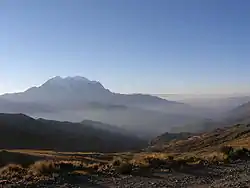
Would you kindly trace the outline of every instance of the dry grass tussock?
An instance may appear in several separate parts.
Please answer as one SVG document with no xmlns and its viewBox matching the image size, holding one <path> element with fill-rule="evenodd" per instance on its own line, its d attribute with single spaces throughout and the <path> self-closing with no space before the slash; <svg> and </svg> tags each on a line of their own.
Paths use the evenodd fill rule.
<svg viewBox="0 0 250 188">
<path fill-rule="evenodd" d="M 172 156 L 165 154 L 153 154 L 147 153 L 149 154 L 143 154 L 131 156 L 130 158 L 126 157 L 122 158 L 123 157 L 116 157 L 107 165 L 109 166 L 104 169 L 111 171 L 110 170 L 120 174 L 131 174 L 140 172 L 147 172 L 151 170 L 149 169 L 154 169 L 164 167 L 162 166 L 168 165 L 174 163 L 174 159 Z"/>
<path fill-rule="evenodd" d="M 245 160 L 246 159 L 250 160 L 250 151 L 244 148 L 241 149 L 231 148 L 228 150 L 231 152 L 223 152 L 219 150 L 216 150 L 212 152 L 205 154 L 196 155 L 192 153 L 190 153 L 183 155 L 178 155 L 172 156 L 168 154 L 160 153 L 146 153 L 138 155 L 136 153 L 131 159 L 118 157 L 114 158 L 109 167 L 116 171 L 117 173 L 126 174 L 130 174 L 137 170 L 141 171 L 143 170 L 147 171 L 150 169 L 158 169 L 167 168 L 171 170 L 179 170 L 185 168 L 200 167 L 204 167 L 210 165 L 217 165 L 227 163 L 231 161 L 241 159 Z M 226 149 L 228 148 L 223 148 Z"/>
<path fill-rule="evenodd" d="M 23 162 L 14 164 L 12 163 L 1 163 L 6 165 L 0 169 L 0 178 L 11 178 L 15 177 L 20 178 L 26 175 L 39 177 L 42 176 L 49 176 L 55 173 L 59 174 L 78 173 L 85 174 L 108 173 L 127 174 L 131 174 L 145 172 L 149 172 L 153 171 L 157 169 L 162 170 L 160 169 L 180 170 L 184 168 L 197 167 L 203 167 L 209 165 L 214 165 L 226 163 L 230 162 L 234 160 L 243 159 L 250 159 L 250 151 L 244 148 L 241 149 L 233 148 L 230 146 L 224 146 L 216 150 L 206 153 L 202 153 L 198 154 L 194 153 L 188 153 L 177 155 L 170 155 L 166 153 L 136 153 L 132 155 L 118 154 L 113 155 L 113 160 L 110 160 L 105 163 L 94 160 L 87 162 L 84 160 L 75 160 L 70 158 L 67 160 L 39 160 L 34 162 L 28 166 L 22 166 Z M 4 152 L 4 156 L 5 154 L 9 155 L 9 153 Z M 21 157 L 25 161 L 27 160 Z"/>
<path fill-rule="evenodd" d="M 23 168 L 21 165 L 15 164 L 10 164 L 5 166 L 0 169 L 0 178 L 16 178 L 24 176 L 28 172 L 27 169 Z"/>
<path fill-rule="evenodd" d="M 29 169 L 31 173 L 32 172 L 35 175 L 45 175 L 54 173 L 59 172 L 60 168 L 60 166 L 58 166 L 55 162 L 51 161 L 38 161 L 34 163 L 35 164 L 30 165 Z"/>
<path fill-rule="evenodd" d="M 85 174 L 97 173 L 100 167 L 102 169 L 102 165 L 98 163 L 86 164 L 84 162 L 78 161 L 62 161 L 44 160 L 40 160 L 42 161 L 37 161 L 27 167 L 23 167 L 22 165 L 18 164 L 8 164 L 0 168 L 0 179 L 8 179 L 17 178 L 21 179 L 27 176 L 35 177 L 39 177 L 50 176 L 54 174 L 65 174 L 77 172 L 85 172 Z"/>
</svg>

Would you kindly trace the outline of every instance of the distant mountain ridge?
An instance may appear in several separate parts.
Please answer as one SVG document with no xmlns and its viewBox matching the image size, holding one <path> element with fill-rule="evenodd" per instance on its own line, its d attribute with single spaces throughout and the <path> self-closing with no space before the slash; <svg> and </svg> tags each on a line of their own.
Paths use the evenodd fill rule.
<svg viewBox="0 0 250 188">
<path fill-rule="evenodd" d="M 73 100 L 80 99 L 85 102 L 105 102 L 108 104 L 134 104 L 147 102 L 148 103 L 160 103 L 164 102 L 170 104 L 184 104 L 173 101 L 169 101 L 158 97 L 145 94 L 125 94 L 113 93 L 109 90 L 105 88 L 100 82 L 95 81 L 91 81 L 86 78 L 78 76 L 74 77 L 70 77 L 62 78 L 58 76 L 47 81 L 39 87 L 33 87 L 23 92 L 10 94 L 5 94 L 1 96 L 1 98 L 12 101 L 25 102 L 33 102 L 44 101 L 56 100 L 60 100 L 64 97 L 68 99 L 70 93 Z M 78 97 L 75 99 L 72 97 Z"/>
<path fill-rule="evenodd" d="M 129 95 L 114 93 L 107 89 L 98 81 L 92 81 L 86 78 L 78 76 L 62 78 L 57 76 L 47 81 L 39 87 L 33 87 L 23 92 L 11 94 L 7 94 L 0 96 L 0 112 L 7 113 L 24 113 L 33 117 L 64 121 L 80 122 L 84 119 L 88 119 L 114 125 L 122 126 L 134 131 L 139 131 L 150 133 L 157 135 L 162 132 L 168 131 L 172 127 L 183 125 L 183 123 L 192 122 L 202 117 L 197 117 L 201 110 L 182 103 L 167 100 L 154 96 L 142 94 L 129 94 Z"/>
<path fill-rule="evenodd" d="M 194 106 L 194 107 L 198 107 L 205 108 L 212 110 L 213 111 L 215 116 L 220 117 L 220 115 L 250 101 L 250 94 L 222 94 L 221 95 L 217 94 L 213 94 L 208 95 L 200 94 L 187 95 L 177 94 L 167 95 L 161 94 L 163 95 L 154 95 L 162 98 L 166 98 L 170 100 L 173 100 Z"/>
<path fill-rule="evenodd" d="M 29 102 L 44 103 L 57 102 L 65 99 L 69 100 L 69 96 L 72 102 L 80 99 L 86 101 L 91 101 L 97 98 L 100 98 L 100 96 L 111 92 L 103 87 L 100 83 L 95 81 L 91 81 L 83 77 L 70 77 L 62 78 L 57 76 L 47 81 L 39 87 L 33 87 L 23 92 L 11 94 L 5 94 L 0 97 L 9 101 L 20 102 Z M 83 99 L 81 95 L 85 95 Z"/>
<path fill-rule="evenodd" d="M 241 105 L 236 108 L 233 108 L 235 109 L 229 111 L 227 114 L 226 122 L 230 122 L 234 121 L 232 122 L 246 123 L 250 123 L 250 101 L 248 102 L 247 102 Z"/>
<path fill-rule="evenodd" d="M 222 127 L 238 124 L 250 124 L 250 102 L 247 102 L 225 113 L 224 114 L 220 119 L 212 120 L 214 119 L 205 119 L 201 121 L 194 122 L 190 124 L 186 124 L 185 126 L 175 127 L 170 131 L 174 132 L 178 132 L 187 131 L 195 133 L 196 132 L 203 132 L 212 131 L 213 129 L 220 128 L 224 128 Z"/>
</svg>

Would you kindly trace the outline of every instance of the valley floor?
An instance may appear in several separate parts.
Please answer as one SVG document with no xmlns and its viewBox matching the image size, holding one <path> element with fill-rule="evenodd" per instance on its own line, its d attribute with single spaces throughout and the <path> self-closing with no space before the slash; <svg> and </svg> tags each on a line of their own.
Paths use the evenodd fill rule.
<svg viewBox="0 0 250 188">
<path fill-rule="evenodd" d="M 11 187 L 50 187 L 73 188 L 116 188 L 145 188 L 161 188 L 165 187 L 182 188 L 192 187 L 196 188 L 246 188 L 250 187 L 250 161 L 244 162 L 236 162 L 235 164 L 223 165 L 215 165 L 200 169 L 183 169 L 180 171 L 164 172 L 163 169 L 156 170 L 149 176 L 115 175 L 90 175 L 76 174 L 72 175 L 58 176 L 55 174 L 51 177 L 42 179 L 34 180 L 30 181 L 22 179 L 17 181 L 16 179 L 4 180 L 5 179 L 0 180 L 0 187 L 8 188 Z"/>
<path fill-rule="evenodd" d="M 156 172 L 150 177 L 126 176 L 104 178 L 102 177 L 93 180 L 94 183 L 100 185 L 100 187 L 113 187 L 111 188 L 120 187 L 126 187 L 141 188 L 145 187 L 152 188 L 161 188 L 165 187 L 182 188 L 190 187 L 205 188 L 246 188 L 250 187 L 250 162 L 241 163 L 225 166 L 213 166 L 207 169 L 191 170 L 186 169 L 182 172 L 174 172 L 168 173 L 160 172 Z"/>
</svg>

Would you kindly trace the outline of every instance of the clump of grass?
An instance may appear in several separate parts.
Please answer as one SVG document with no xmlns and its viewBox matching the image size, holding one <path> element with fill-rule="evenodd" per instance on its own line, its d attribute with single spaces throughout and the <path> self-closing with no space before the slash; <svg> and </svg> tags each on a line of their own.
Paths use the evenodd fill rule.
<svg viewBox="0 0 250 188">
<path fill-rule="evenodd" d="M 192 164 L 193 164 L 197 162 L 198 160 L 199 162 L 199 158 L 196 157 L 191 155 L 192 156 L 185 156 L 182 160 L 187 162 L 185 163 Z"/>
<path fill-rule="evenodd" d="M 126 158 L 116 157 L 114 157 L 112 161 L 108 164 L 104 165 L 99 165 L 98 167 L 98 171 L 101 172 L 106 172 L 108 171 L 112 173 L 115 172 L 121 174 L 131 174 L 133 170 L 134 166 L 133 161 Z"/>
<path fill-rule="evenodd" d="M 101 167 L 103 166 L 99 163 L 95 163 L 87 165 L 88 170 L 91 172 L 97 172 L 98 171 L 100 167 Z"/>
<path fill-rule="evenodd" d="M 111 165 L 113 164 L 103 164 L 99 166 L 96 172 L 99 173 L 103 174 L 104 172 L 104 174 L 107 173 L 113 172 L 115 169 L 113 168 L 115 167 Z"/>
<path fill-rule="evenodd" d="M 116 171 L 121 174 L 131 174 L 133 170 L 133 164 L 132 164 L 128 162 L 122 162 L 120 165 L 115 167 Z"/>
<path fill-rule="evenodd" d="M 124 160 L 120 157 L 115 157 L 112 162 L 111 161 L 112 166 L 118 166 L 122 164 Z"/>
<path fill-rule="evenodd" d="M 0 177 L 3 178 L 10 178 L 21 177 L 27 173 L 27 170 L 20 165 L 16 164 L 11 164 L 7 165 L 1 168 L 0 171 Z"/>
<path fill-rule="evenodd" d="M 149 157 L 145 157 L 144 160 L 144 162 L 145 160 L 147 164 L 148 163 L 150 167 L 155 168 L 162 167 L 160 166 L 166 165 L 167 159 L 160 158 L 154 157 L 153 157 L 147 156 Z"/>
<path fill-rule="evenodd" d="M 36 175 L 47 175 L 52 174 L 59 171 L 60 167 L 58 165 L 57 166 L 55 162 L 51 161 L 38 161 L 36 162 L 30 166 L 30 168 L 31 172 L 35 174 Z"/>
<path fill-rule="evenodd" d="M 203 166 L 207 166 L 213 164 L 217 164 L 223 161 L 224 159 L 225 158 L 223 153 L 215 151 L 207 153 L 205 153 L 199 154 L 201 155 L 194 156 L 188 159 L 187 160 L 187 164 L 192 165 L 199 165 L 200 167 Z"/>
<path fill-rule="evenodd" d="M 154 154 L 156 153 L 152 154 L 148 153 L 149 154 L 139 155 L 135 156 L 130 162 L 132 164 L 133 164 L 134 169 L 133 171 L 140 174 L 150 174 L 155 169 L 159 169 L 166 168 L 170 169 L 170 166 L 175 162 L 174 157 L 163 153 L 159 154 L 160 153 Z"/>
</svg>

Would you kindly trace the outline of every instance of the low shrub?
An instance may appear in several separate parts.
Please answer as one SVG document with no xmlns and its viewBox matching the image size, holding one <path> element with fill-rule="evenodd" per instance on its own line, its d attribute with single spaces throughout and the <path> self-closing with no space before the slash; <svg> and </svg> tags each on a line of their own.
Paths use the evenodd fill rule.
<svg viewBox="0 0 250 188">
<path fill-rule="evenodd" d="M 240 148 L 242 149 L 236 149 L 232 151 L 228 154 L 228 159 L 234 161 L 234 160 L 243 159 L 243 160 L 246 159 L 250 159 L 250 152 L 249 150 L 245 148 Z"/>
</svg>

